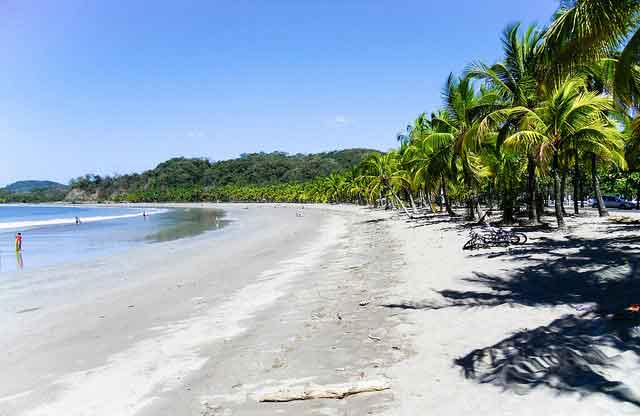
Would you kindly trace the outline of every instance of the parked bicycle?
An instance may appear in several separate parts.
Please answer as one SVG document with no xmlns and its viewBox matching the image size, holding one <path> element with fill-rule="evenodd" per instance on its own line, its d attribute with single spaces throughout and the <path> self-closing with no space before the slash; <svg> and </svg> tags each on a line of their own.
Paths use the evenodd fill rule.
<svg viewBox="0 0 640 416">
<path fill-rule="evenodd" d="M 505 247 L 511 245 L 523 244 L 527 242 L 527 236 L 523 233 L 505 230 L 489 226 L 485 226 L 481 232 L 473 231 L 470 232 L 470 239 L 463 245 L 463 250 L 470 250 L 494 247 Z"/>
</svg>

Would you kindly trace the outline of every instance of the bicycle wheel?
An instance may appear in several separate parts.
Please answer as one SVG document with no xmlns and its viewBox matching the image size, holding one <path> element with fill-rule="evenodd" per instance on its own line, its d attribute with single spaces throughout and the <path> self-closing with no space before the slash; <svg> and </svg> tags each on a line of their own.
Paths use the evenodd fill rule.
<svg viewBox="0 0 640 416">
<path fill-rule="evenodd" d="M 515 245 L 520 244 L 521 240 L 520 236 L 517 234 L 513 234 L 509 236 L 509 243 Z"/>
<path fill-rule="evenodd" d="M 528 239 L 526 234 L 522 233 L 518 233 L 516 234 L 520 236 L 520 240 L 519 244 L 523 244 L 527 243 Z"/>
<path fill-rule="evenodd" d="M 463 250 L 472 250 L 477 248 L 477 237 L 473 236 L 475 237 L 470 238 L 463 246 Z"/>
</svg>

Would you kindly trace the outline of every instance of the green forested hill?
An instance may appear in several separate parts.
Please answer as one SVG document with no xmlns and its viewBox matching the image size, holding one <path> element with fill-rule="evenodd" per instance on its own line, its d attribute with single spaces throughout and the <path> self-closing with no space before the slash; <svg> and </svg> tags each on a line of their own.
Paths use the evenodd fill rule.
<svg viewBox="0 0 640 416">
<path fill-rule="evenodd" d="M 15 182 L 1 189 L 3 191 L 9 193 L 26 193 L 31 192 L 35 190 L 40 190 L 63 189 L 67 187 L 62 184 L 56 182 L 45 180 L 27 180 Z"/>
<path fill-rule="evenodd" d="M 358 164 L 365 154 L 373 151 L 368 149 L 350 149 L 325 153 L 302 155 L 289 155 L 281 152 L 245 154 L 239 158 L 215 163 L 208 169 L 204 178 L 205 185 L 220 186 L 235 184 L 248 184 L 257 185 L 308 181 L 319 176 L 325 176 L 333 172 L 344 170 Z"/>
<path fill-rule="evenodd" d="M 0 189 L 0 202 L 35 202 L 56 201 L 63 200 L 68 191 L 68 187 L 60 183 L 49 181 L 29 180 L 27 181 L 18 181 Z"/>
<path fill-rule="evenodd" d="M 70 181 L 72 190 L 67 199 L 121 199 L 133 194 L 166 193 L 170 190 L 174 191 L 189 192 L 196 190 L 212 189 L 234 185 L 243 185 L 260 186 L 307 182 L 315 178 L 326 176 L 333 172 L 342 171 L 358 164 L 366 154 L 377 151 L 368 149 L 349 149 L 322 153 L 289 155 L 283 152 L 243 154 L 237 159 L 213 162 L 203 158 L 174 158 L 159 164 L 156 168 L 138 174 L 103 176 L 89 174 Z M 141 199 L 150 198 L 146 196 Z"/>
</svg>

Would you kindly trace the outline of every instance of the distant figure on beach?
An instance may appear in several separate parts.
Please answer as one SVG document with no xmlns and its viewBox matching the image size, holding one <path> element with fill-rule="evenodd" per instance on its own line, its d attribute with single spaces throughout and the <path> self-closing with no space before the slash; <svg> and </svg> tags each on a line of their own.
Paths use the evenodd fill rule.
<svg viewBox="0 0 640 416">
<path fill-rule="evenodd" d="M 81 222 L 78 216 L 77 217 L 76 215 L 75 220 L 76 225 L 82 224 L 81 223 Z"/>
<path fill-rule="evenodd" d="M 146 211 L 143 211 L 142 215 L 144 219 L 145 218 L 146 220 L 147 215 Z"/>
<path fill-rule="evenodd" d="M 22 249 L 22 234 L 19 232 L 18 232 L 15 237 L 15 244 L 16 252 L 20 252 Z"/>
</svg>

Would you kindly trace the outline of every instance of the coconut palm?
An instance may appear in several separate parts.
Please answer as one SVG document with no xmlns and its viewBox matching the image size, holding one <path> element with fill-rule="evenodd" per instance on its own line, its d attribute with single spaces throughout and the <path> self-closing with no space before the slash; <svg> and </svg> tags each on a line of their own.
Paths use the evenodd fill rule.
<svg viewBox="0 0 640 416">
<path fill-rule="evenodd" d="M 515 24 L 506 27 L 503 32 L 502 39 L 504 57 L 502 61 L 491 66 L 481 63 L 476 63 L 470 66 L 467 71 L 468 76 L 479 79 L 484 80 L 500 98 L 505 108 L 519 106 L 533 109 L 540 101 L 540 81 L 544 74 L 542 64 L 542 47 L 543 32 L 534 25 L 529 26 L 524 32 L 520 33 L 520 24 Z M 535 197 L 536 181 L 535 148 L 527 154 L 527 167 L 528 215 L 530 222 L 535 223 L 537 219 Z M 502 141 L 500 137 L 504 138 L 509 130 L 516 128 L 521 122 L 517 119 L 507 121 L 504 125 L 494 127 L 503 130 L 496 144 L 496 150 L 500 152 Z M 497 160 L 508 161 L 510 166 L 515 167 L 513 157 L 503 158 L 498 157 Z M 511 216 L 505 212 L 503 218 L 508 221 Z M 512 201 L 505 201 L 507 208 L 511 207 Z"/>
<path fill-rule="evenodd" d="M 456 215 L 452 210 L 447 191 L 447 182 L 452 176 L 451 168 L 454 149 L 454 137 L 448 116 L 443 109 L 431 115 L 428 124 L 428 128 L 424 130 L 422 137 L 416 138 L 407 152 L 409 156 L 408 164 L 414 171 L 416 176 L 421 178 L 425 188 L 425 192 L 428 196 L 431 189 L 439 189 L 447 212 L 451 217 Z"/>
<path fill-rule="evenodd" d="M 480 216 L 479 199 L 477 193 L 482 178 L 481 169 L 482 164 L 478 157 L 482 144 L 482 139 L 478 132 L 478 125 L 483 116 L 500 107 L 495 103 L 500 99 L 495 92 L 481 88 L 480 93 L 476 93 L 470 77 L 459 78 L 450 73 L 443 91 L 444 111 L 434 115 L 431 120 L 432 130 L 425 134 L 425 139 L 435 142 L 437 147 L 451 147 L 451 166 L 452 176 L 456 176 L 459 168 L 462 172 L 462 180 L 469 192 L 467 200 L 467 216 L 470 220 L 475 218 L 474 207 Z"/>
<path fill-rule="evenodd" d="M 592 63 L 608 57 L 619 47 L 623 47 L 615 64 L 615 74 L 614 91 L 617 98 L 626 105 L 637 104 L 640 94 L 636 81 L 638 74 L 637 67 L 640 55 L 640 26 L 637 18 L 640 11 L 640 0 L 565 0 L 556 14 L 554 21 L 545 34 L 545 51 L 549 64 L 549 79 L 557 78 L 561 74 L 574 70 L 582 65 Z"/>
<path fill-rule="evenodd" d="M 370 201 L 378 201 L 381 206 L 384 200 L 385 208 L 390 208 L 392 188 L 392 179 L 398 170 L 398 158 L 396 152 L 391 151 L 385 154 L 381 154 L 375 153 L 364 159 L 362 163 L 362 173 L 361 178 L 368 183 L 368 196 Z"/>
<path fill-rule="evenodd" d="M 491 116 L 495 120 L 506 120 L 518 116 L 521 120 L 521 129 L 508 137 L 505 141 L 506 146 L 526 152 L 537 149 L 537 157 L 540 163 L 546 166 L 550 165 L 554 186 L 555 212 L 559 229 L 565 228 L 565 224 L 561 204 L 560 179 L 559 173 L 561 153 L 567 149 L 571 143 L 579 142 L 584 149 L 620 163 L 620 150 L 623 146 L 622 135 L 606 117 L 606 112 L 613 110 L 613 104 L 610 98 L 586 90 L 584 78 L 569 78 L 554 88 L 549 98 L 532 110 L 524 107 L 516 107 L 496 112 Z M 598 183 L 593 183 L 597 193 L 600 194 Z"/>
<path fill-rule="evenodd" d="M 404 131 L 397 134 L 396 137 L 401 146 L 411 143 L 415 139 L 423 136 L 425 131 L 429 130 L 430 126 L 430 122 L 426 114 L 427 113 L 421 113 L 414 121 L 412 124 L 407 125 Z"/>
</svg>

